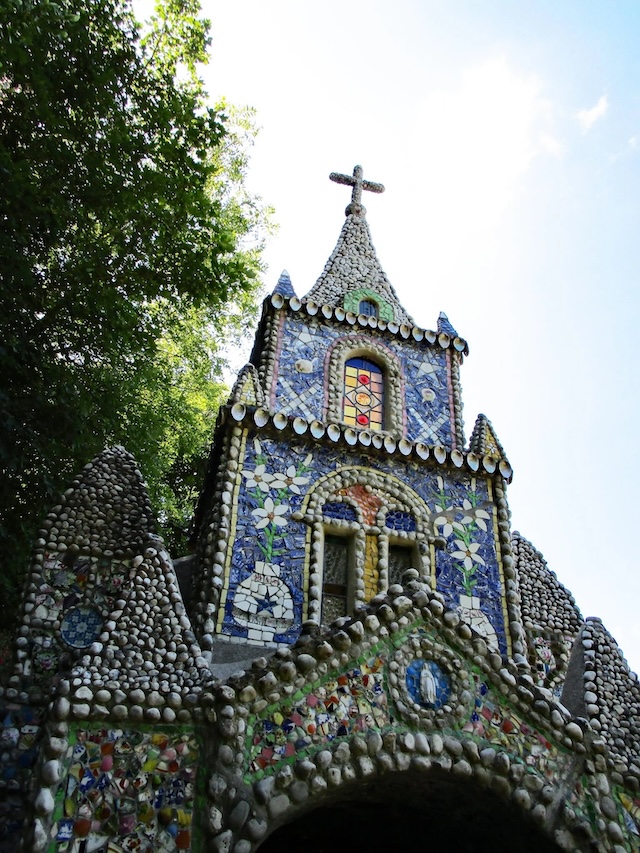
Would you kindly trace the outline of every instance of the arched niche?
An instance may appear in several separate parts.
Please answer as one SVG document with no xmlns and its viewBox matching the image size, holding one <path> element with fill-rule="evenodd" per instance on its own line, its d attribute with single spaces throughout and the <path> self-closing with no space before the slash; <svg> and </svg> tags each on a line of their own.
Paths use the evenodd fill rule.
<svg viewBox="0 0 640 853">
<path fill-rule="evenodd" d="M 347 361 L 359 358 L 366 359 L 377 365 L 382 374 L 384 409 L 382 431 L 401 438 L 405 432 L 403 375 L 400 360 L 391 350 L 375 339 L 364 335 L 354 335 L 338 339 L 328 350 L 325 363 L 325 374 L 327 378 L 324 411 L 326 420 L 344 424 L 343 402 L 345 389 L 345 374 Z"/>
<path fill-rule="evenodd" d="M 333 853 L 337 848 L 370 853 L 385 853 L 389 851 L 450 850 L 461 853 L 558 853 L 562 848 L 514 804 L 476 781 L 458 777 L 444 771 L 434 770 L 425 774 L 413 772 L 392 773 L 372 781 L 364 780 L 340 791 L 340 796 L 327 796 L 312 809 L 298 811 L 293 819 L 276 828 L 258 848 L 261 853 L 279 853 L 283 850 L 303 850 L 307 853 Z"/>
<path fill-rule="evenodd" d="M 319 479 L 303 501 L 301 511 L 308 526 L 307 552 L 310 556 L 307 598 L 307 618 L 327 624 L 342 615 L 354 612 L 377 594 L 385 592 L 408 567 L 416 568 L 423 582 L 430 583 L 432 574 L 430 545 L 431 539 L 430 511 L 420 496 L 406 483 L 392 475 L 379 473 L 370 468 L 361 466 L 345 466 Z M 336 569 L 329 578 L 328 561 Z M 344 602 L 343 612 L 339 612 L 340 600 Z"/>
</svg>

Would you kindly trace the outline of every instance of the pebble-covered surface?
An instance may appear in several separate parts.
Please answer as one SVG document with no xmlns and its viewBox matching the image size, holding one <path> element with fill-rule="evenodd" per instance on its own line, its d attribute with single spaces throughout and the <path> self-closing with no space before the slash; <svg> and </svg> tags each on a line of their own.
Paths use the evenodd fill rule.
<svg viewBox="0 0 640 853">
<path fill-rule="evenodd" d="M 396 293 L 381 266 L 372 243 L 370 231 L 365 217 L 357 214 L 351 214 L 347 216 L 337 243 L 320 277 L 305 297 L 319 304 L 342 305 L 346 295 L 359 290 L 373 291 L 383 297 L 386 304 L 392 308 L 396 322 L 414 325 L 412 320 L 400 303 Z"/>
<path fill-rule="evenodd" d="M 251 364 L 243 368 L 221 412 L 195 525 L 196 553 L 183 567 L 193 614 L 188 615 L 172 560 L 157 535 L 141 473 L 123 448 L 108 449 L 87 466 L 48 515 L 35 544 L 11 675 L 0 691 L 0 849 L 49 850 L 53 853 L 120 853 L 194 851 L 252 853 L 274 829 L 317 806 L 372 797 L 383 774 L 401 787 L 420 778 L 484 787 L 521 817 L 523 834 L 534 824 L 561 850 L 631 853 L 640 849 L 640 688 L 612 637 L 597 619 L 583 621 L 574 601 L 529 542 L 511 531 L 506 492 L 512 470 L 490 421 L 480 414 L 464 447 L 460 366 L 469 348 L 443 313 L 434 332 L 418 328 L 403 310 L 375 255 L 361 202 L 362 190 L 383 191 L 356 170 L 332 178 L 354 188 L 344 228 L 324 272 L 305 299 L 299 299 L 286 272 L 265 304 Z M 352 356 L 372 359 L 386 377 L 384 430 L 358 429 L 341 421 L 342 367 Z"/>
<path fill-rule="evenodd" d="M 533 669 L 537 674 L 538 683 L 551 689 L 559 696 L 563 686 L 572 645 L 583 621 L 581 614 L 570 592 L 561 584 L 540 553 L 532 544 L 515 531 L 512 536 L 512 547 L 520 590 L 523 625 L 529 651 L 529 659 Z"/>
<path fill-rule="evenodd" d="M 544 688 L 537 688 L 531 675 L 488 650 L 485 641 L 445 606 L 442 596 L 423 585 L 413 569 L 385 596 L 378 596 L 358 618 L 338 620 L 326 633 L 311 623 L 305 626 L 297 646 L 290 650 L 279 650 L 271 664 L 257 660 L 250 672 L 232 678 L 214 689 L 219 739 L 216 766 L 208 781 L 210 827 L 214 833 L 213 850 L 253 850 L 273 828 L 332 796 L 348 800 L 365 781 L 370 790 L 380 774 L 443 771 L 487 785 L 544 828 L 562 850 L 628 850 L 637 831 L 633 813 L 638 809 L 632 794 L 610 784 L 603 770 L 607 746 L 592 733 L 586 720 L 573 718 Z"/>
<path fill-rule="evenodd" d="M 616 784 L 623 785 L 637 794 L 640 790 L 640 688 L 637 675 L 631 671 L 614 639 L 598 618 L 589 618 L 582 626 L 576 639 L 567 677 L 567 681 L 573 678 L 580 679 L 582 690 L 581 701 L 576 710 L 587 718 L 591 727 L 607 745 L 609 751 L 608 766 L 610 777 Z"/>
</svg>

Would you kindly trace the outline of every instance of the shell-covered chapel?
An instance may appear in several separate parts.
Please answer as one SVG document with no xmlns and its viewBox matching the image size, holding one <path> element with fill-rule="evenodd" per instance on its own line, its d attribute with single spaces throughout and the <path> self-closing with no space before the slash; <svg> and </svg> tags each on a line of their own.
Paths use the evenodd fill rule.
<svg viewBox="0 0 640 853">
<path fill-rule="evenodd" d="M 218 418 L 207 474 L 193 520 L 193 554 L 173 560 L 158 535 L 142 475 L 125 448 L 109 448 L 85 467 L 42 523 L 28 574 L 12 675 L 0 690 L 0 852 L 22 850 L 80 853 L 310 851 L 450 848 L 457 851 L 640 851 L 640 687 L 613 638 L 598 618 L 586 619 L 535 547 L 511 528 L 507 494 L 513 471 L 491 422 L 479 414 L 469 437 L 463 431 L 460 371 L 469 347 L 442 312 L 431 331 L 409 317 L 376 256 L 362 200 L 363 191 L 383 192 L 356 167 L 352 175 L 331 174 L 332 180 L 351 187 L 351 201 L 335 248 L 316 283 L 300 298 L 286 272 L 265 300 L 249 364 L 242 369 Z"/>
</svg>

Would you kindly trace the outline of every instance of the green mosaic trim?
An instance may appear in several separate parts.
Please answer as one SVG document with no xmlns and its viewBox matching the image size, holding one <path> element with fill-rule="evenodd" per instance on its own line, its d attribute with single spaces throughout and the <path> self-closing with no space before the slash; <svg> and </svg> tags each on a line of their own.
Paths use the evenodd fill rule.
<svg viewBox="0 0 640 853">
<path fill-rule="evenodd" d="M 418 619 L 398 633 L 379 642 L 359 658 L 352 659 L 341 670 L 333 670 L 321 678 L 299 690 L 284 702 L 273 703 L 259 713 L 248 717 L 245 745 L 245 755 L 253 760 L 255 747 L 253 740 L 256 729 L 265 720 L 273 721 L 274 716 L 289 717 L 296 706 L 329 682 L 337 679 L 377 658 L 383 662 L 382 681 L 386 698 L 384 713 L 387 720 L 386 724 L 370 726 L 383 735 L 390 732 L 399 733 L 421 729 L 400 719 L 396 705 L 391 695 L 388 682 L 388 663 L 393 651 L 401 647 L 412 634 L 421 633 L 434 641 L 442 639 L 426 627 L 424 619 Z M 528 773 L 544 772 L 528 763 L 527 756 L 535 754 L 531 747 L 534 738 L 543 738 L 547 760 L 553 762 L 560 771 L 565 770 L 570 757 L 568 750 L 537 725 L 529 725 L 520 712 L 497 691 L 492 690 L 486 680 L 486 675 L 470 662 L 464 653 L 458 648 L 452 650 L 464 661 L 469 672 L 485 685 L 487 701 L 497 708 L 500 716 L 495 733 L 490 731 L 491 721 L 485 720 L 487 730 L 482 734 L 465 730 L 465 737 L 476 742 L 480 747 L 500 745 L 512 760 L 525 765 Z M 311 756 L 326 747 L 328 741 L 324 738 L 303 748 L 296 747 L 295 754 L 283 755 L 269 767 L 257 769 L 246 766 L 243 777 L 247 784 L 274 773 L 285 764 L 292 764 L 302 756 Z M 439 729 L 440 733 L 458 736 L 471 721 L 476 708 L 475 704 L 470 707 L 467 715 L 456 724 Z M 512 738 L 508 729 L 502 730 L 501 725 L 505 720 L 525 725 L 530 730 Z M 354 732 L 330 738 L 331 743 L 335 744 L 352 739 Z M 274 723 L 279 727 L 281 720 Z"/>
<path fill-rule="evenodd" d="M 360 300 L 368 299 L 374 302 L 378 307 L 379 318 L 389 322 L 395 321 L 395 313 L 393 307 L 375 291 L 367 288 L 361 288 L 348 292 L 344 297 L 343 306 L 345 310 L 353 313 L 358 314 Z"/>
<path fill-rule="evenodd" d="M 611 791 L 618 813 L 618 822 L 623 833 L 626 837 L 622 845 L 630 853 L 637 853 L 640 849 L 640 795 L 621 786 L 613 786 Z M 596 825 L 596 814 L 591 820 L 592 826 Z M 587 786 L 583 783 L 586 791 Z"/>
</svg>

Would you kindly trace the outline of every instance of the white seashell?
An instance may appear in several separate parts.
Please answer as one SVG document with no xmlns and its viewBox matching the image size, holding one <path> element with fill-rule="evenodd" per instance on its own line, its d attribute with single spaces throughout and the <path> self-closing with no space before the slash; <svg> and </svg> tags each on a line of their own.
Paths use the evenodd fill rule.
<svg viewBox="0 0 640 853">
<path fill-rule="evenodd" d="M 453 450 L 451 453 L 451 459 L 456 467 L 461 467 L 464 462 L 464 457 L 463 453 L 458 450 Z"/>
<path fill-rule="evenodd" d="M 321 310 L 323 315 L 328 319 L 332 318 L 333 312 L 333 307 L 325 304 L 326 305 L 322 305 Z"/>
<path fill-rule="evenodd" d="M 467 455 L 467 463 L 471 470 L 476 471 L 479 469 L 480 464 L 480 460 L 478 456 L 473 452 L 469 452 Z"/>
<path fill-rule="evenodd" d="M 233 418 L 237 421 L 241 421 L 244 417 L 246 413 L 246 405 L 241 402 L 237 402 L 232 406 L 231 410 L 231 414 Z"/>
<path fill-rule="evenodd" d="M 310 301 L 306 303 L 306 309 L 308 313 L 308 314 L 313 315 L 317 314 L 319 307 L 314 301 Z"/>
<path fill-rule="evenodd" d="M 386 330 L 388 325 L 386 320 L 382 319 L 379 319 L 377 325 L 378 329 L 382 330 L 382 331 Z"/>
<path fill-rule="evenodd" d="M 367 321 L 369 326 L 372 328 L 377 328 L 378 326 L 378 318 L 374 316 L 369 316 Z"/>
<path fill-rule="evenodd" d="M 396 440 L 390 436 L 384 436 L 384 446 L 387 452 L 391 453 L 395 452 L 397 445 Z"/>
<path fill-rule="evenodd" d="M 344 321 L 346 314 L 345 309 L 339 306 L 335 308 L 334 313 L 335 318 L 340 321 Z"/>
<path fill-rule="evenodd" d="M 510 480 L 513 474 L 511 467 L 505 460 L 500 460 L 498 467 L 500 473 L 506 480 Z"/>
<path fill-rule="evenodd" d="M 276 308 L 281 308 L 284 304 L 284 296 L 279 293 L 274 293 L 271 298 L 271 304 Z"/>
<path fill-rule="evenodd" d="M 459 337 L 455 337 L 453 343 L 455 349 L 462 352 L 465 349 L 466 345 L 464 340 Z"/>
<path fill-rule="evenodd" d="M 412 329 L 412 334 L 413 338 L 417 341 L 422 341 L 424 338 L 424 331 L 418 327 L 414 326 Z"/>
<path fill-rule="evenodd" d="M 398 324 L 394 321 L 390 321 L 388 324 L 388 330 L 394 334 L 397 334 L 400 328 Z"/>
<path fill-rule="evenodd" d="M 274 425 L 278 430 L 282 430 L 287 426 L 288 422 L 288 418 L 283 412 L 277 412 L 273 417 L 273 421 Z"/>
<path fill-rule="evenodd" d="M 364 314 L 358 314 L 357 319 L 358 324 L 364 327 L 368 325 L 368 316 Z"/>
<path fill-rule="evenodd" d="M 406 456 L 410 455 L 413 446 L 411 442 L 404 438 L 398 442 L 398 447 L 401 453 Z"/>
<path fill-rule="evenodd" d="M 370 446 L 372 442 L 372 436 L 370 432 L 366 430 L 358 431 L 358 439 L 360 443 L 364 446 Z"/>
<path fill-rule="evenodd" d="M 295 311 L 300 310 L 302 304 L 300 299 L 296 296 L 290 298 L 289 303 L 290 308 Z"/>
<path fill-rule="evenodd" d="M 442 348 L 447 348 L 450 343 L 450 337 L 447 333 L 443 332 L 438 335 L 438 342 Z"/>
<path fill-rule="evenodd" d="M 305 433 L 308 427 L 308 423 L 304 418 L 300 417 L 296 417 L 293 421 L 293 429 L 299 436 Z"/>
<path fill-rule="evenodd" d="M 310 426 L 310 431 L 313 437 L 317 439 L 321 438 L 325 433 L 325 428 L 323 424 L 317 420 L 313 420 Z"/>
<path fill-rule="evenodd" d="M 356 444 L 358 440 L 358 436 L 356 430 L 352 428 L 347 428 L 344 432 L 344 436 L 347 444 L 352 446 Z"/>
<path fill-rule="evenodd" d="M 425 330 L 424 334 L 425 338 L 428 342 L 432 344 L 436 342 L 437 336 L 435 332 L 430 330 Z"/>
<path fill-rule="evenodd" d="M 263 408 L 258 408 L 254 414 L 254 421 L 257 426 L 262 427 L 268 423 L 269 419 L 269 414 L 267 410 Z"/>
<path fill-rule="evenodd" d="M 327 428 L 326 432 L 328 436 L 331 440 L 335 442 L 339 440 L 341 433 L 340 427 L 335 424 L 330 424 Z"/>
<path fill-rule="evenodd" d="M 350 311 L 346 313 L 345 318 L 348 323 L 352 325 L 355 324 L 357 319 L 355 314 L 354 313 Z"/>
<path fill-rule="evenodd" d="M 400 332 L 401 336 L 405 339 L 409 338 L 411 334 L 411 328 L 406 324 L 402 324 L 400 327 Z"/>
<path fill-rule="evenodd" d="M 375 448 L 379 450 L 383 447 L 384 441 L 383 436 L 378 433 L 372 433 L 372 443 Z"/>
<path fill-rule="evenodd" d="M 421 459 L 426 460 L 429 456 L 429 450 L 428 446 L 421 442 L 418 442 L 415 446 L 416 453 Z"/>
<path fill-rule="evenodd" d="M 497 465 L 497 460 L 493 457 L 489 455 L 485 455 L 482 460 L 483 466 L 489 473 L 493 473 L 496 469 Z"/>
<path fill-rule="evenodd" d="M 439 445 L 434 448 L 434 455 L 437 461 L 441 463 L 445 462 L 447 454 L 445 448 Z"/>
</svg>

